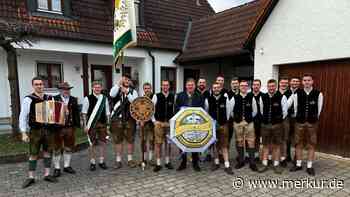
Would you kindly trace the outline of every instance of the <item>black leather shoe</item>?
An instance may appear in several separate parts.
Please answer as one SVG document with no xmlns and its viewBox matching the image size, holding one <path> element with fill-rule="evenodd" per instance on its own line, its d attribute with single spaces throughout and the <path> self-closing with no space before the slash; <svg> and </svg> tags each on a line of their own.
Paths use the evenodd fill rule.
<svg viewBox="0 0 350 197">
<path fill-rule="evenodd" d="M 35 183 L 35 179 L 33 178 L 29 178 L 25 180 L 22 186 L 23 189 L 29 187 Z"/>
<path fill-rule="evenodd" d="M 235 165 L 235 169 L 240 169 L 244 167 L 245 163 L 243 162 L 239 162 Z"/>
<path fill-rule="evenodd" d="M 115 162 L 114 169 L 118 169 L 122 168 L 122 162 Z"/>
<path fill-rule="evenodd" d="M 223 155 L 222 154 L 218 154 L 220 155 L 218 156 L 220 164 L 224 164 L 225 161 Z"/>
<path fill-rule="evenodd" d="M 257 166 L 254 162 L 254 164 L 250 164 L 249 166 L 252 171 L 257 172 L 258 170 Z"/>
<path fill-rule="evenodd" d="M 105 162 L 103 163 L 99 163 L 99 167 L 104 170 L 105 170 L 109 168 L 107 167 Z"/>
<path fill-rule="evenodd" d="M 288 167 L 287 166 L 287 160 L 284 160 L 280 162 L 280 166 L 284 168 Z"/>
<path fill-rule="evenodd" d="M 185 163 L 181 163 L 179 167 L 178 166 L 177 171 L 181 171 L 186 169 L 187 167 Z"/>
<path fill-rule="evenodd" d="M 218 164 L 213 164 L 211 168 L 211 171 L 215 171 L 219 169 L 220 167 L 220 165 Z"/>
<path fill-rule="evenodd" d="M 303 167 L 294 165 L 290 170 L 290 172 L 294 172 L 302 170 L 302 168 Z"/>
<path fill-rule="evenodd" d="M 158 165 L 156 165 L 153 170 L 153 172 L 159 172 L 162 168 L 162 166 Z"/>
<path fill-rule="evenodd" d="M 307 168 L 306 171 L 308 174 L 308 175 L 313 176 L 315 176 L 315 172 L 314 168 Z"/>
<path fill-rule="evenodd" d="M 171 163 L 167 163 L 166 165 L 165 163 L 165 167 L 170 170 L 174 169 L 173 165 Z"/>
<path fill-rule="evenodd" d="M 291 156 L 287 156 L 286 160 L 287 162 L 291 162 L 292 160 Z"/>
<path fill-rule="evenodd" d="M 203 161 L 207 162 L 211 162 L 212 161 L 212 157 L 211 154 L 207 154 L 205 160 Z"/>
<path fill-rule="evenodd" d="M 198 164 L 194 164 L 193 167 L 194 171 L 199 172 L 201 171 L 201 169 Z"/>
<path fill-rule="evenodd" d="M 229 168 L 225 168 L 224 170 L 228 175 L 232 175 L 235 173 L 233 172 L 231 167 L 227 167 Z"/>
<path fill-rule="evenodd" d="M 59 169 L 54 169 L 53 176 L 53 177 L 57 177 L 56 178 L 61 176 L 61 170 Z"/>
<path fill-rule="evenodd" d="M 49 175 L 44 177 L 44 181 L 50 182 L 51 183 L 55 183 L 59 181 L 54 177 L 50 175 Z"/>
<path fill-rule="evenodd" d="M 71 167 L 67 167 L 62 170 L 65 172 L 71 174 L 76 174 L 76 171 Z"/>
<path fill-rule="evenodd" d="M 90 171 L 95 171 L 96 169 L 96 164 L 90 164 Z"/>
</svg>

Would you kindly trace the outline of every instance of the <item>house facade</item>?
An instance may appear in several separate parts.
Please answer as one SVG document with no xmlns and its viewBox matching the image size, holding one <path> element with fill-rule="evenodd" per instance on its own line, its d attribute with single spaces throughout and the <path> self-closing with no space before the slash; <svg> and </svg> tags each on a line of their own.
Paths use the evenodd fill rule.
<svg viewBox="0 0 350 197">
<path fill-rule="evenodd" d="M 348 145 L 350 138 L 350 93 L 349 89 L 350 83 L 350 40 L 348 37 L 350 34 L 350 25 L 348 25 L 350 17 L 350 2 L 347 0 L 330 1 L 326 0 L 310 0 L 306 1 L 298 0 L 284 0 L 278 2 L 275 8 L 256 37 L 255 44 L 254 76 L 263 80 L 263 84 L 266 84 L 267 80 L 271 78 L 277 79 L 282 76 L 302 76 L 303 73 L 313 73 L 316 87 L 324 93 L 325 98 L 324 109 L 321 115 L 320 128 L 318 135 L 319 140 L 318 149 L 322 152 L 330 153 L 348 157 L 350 157 L 350 149 Z"/>
<path fill-rule="evenodd" d="M 73 86 L 72 93 L 81 102 L 83 97 L 90 92 L 91 81 L 100 80 L 107 91 L 120 77 L 113 66 L 112 48 L 113 32 L 113 0 L 89 0 L 85 1 L 63 0 L 20 0 L 14 1 L 0 0 L 0 19 L 15 23 L 18 21 L 32 25 L 38 30 L 31 46 L 27 45 L 15 46 L 17 50 L 19 88 L 21 100 L 31 92 L 31 78 L 35 76 L 43 76 L 47 88 L 46 92 L 54 94 L 58 92 L 57 86 L 60 81 L 67 81 Z M 213 10 L 206 0 L 194 1 L 181 0 L 173 1 L 143 0 L 136 0 L 135 5 L 138 43 L 137 47 L 127 49 L 124 53 L 125 69 L 121 72 L 130 74 L 136 87 L 140 88 L 144 82 L 154 83 L 155 91 L 160 91 L 160 79 L 169 79 L 174 91 L 180 91 L 183 87 L 183 69 L 174 62 L 175 58 L 179 55 L 182 49 L 189 21 L 194 20 L 214 14 Z M 11 100 L 8 79 L 8 67 L 6 61 L 6 53 L 0 48 L 0 78 L 5 79 L 0 81 L 0 89 L 3 94 L 0 98 L 0 119 L 9 119 L 11 112 L 10 106 Z"/>
</svg>

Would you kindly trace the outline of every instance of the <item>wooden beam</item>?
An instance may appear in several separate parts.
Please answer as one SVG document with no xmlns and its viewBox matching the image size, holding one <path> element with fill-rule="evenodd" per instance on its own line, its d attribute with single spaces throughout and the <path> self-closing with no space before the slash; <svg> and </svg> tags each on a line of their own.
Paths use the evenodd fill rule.
<svg viewBox="0 0 350 197">
<path fill-rule="evenodd" d="M 84 53 L 83 55 L 82 53 L 82 69 L 83 73 L 82 77 L 83 81 L 83 90 L 84 96 L 87 96 L 89 93 L 89 69 L 88 58 L 88 54 Z"/>
</svg>

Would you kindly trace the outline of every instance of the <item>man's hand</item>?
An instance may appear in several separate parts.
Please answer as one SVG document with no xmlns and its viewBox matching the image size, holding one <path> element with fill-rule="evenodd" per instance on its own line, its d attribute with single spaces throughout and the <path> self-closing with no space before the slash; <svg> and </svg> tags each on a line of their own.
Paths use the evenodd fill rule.
<svg viewBox="0 0 350 197">
<path fill-rule="evenodd" d="M 84 128 L 84 131 L 87 135 L 89 130 L 88 128 Z"/>
<path fill-rule="evenodd" d="M 22 133 L 22 141 L 28 143 L 29 142 L 29 138 L 27 134 L 28 133 Z"/>
</svg>

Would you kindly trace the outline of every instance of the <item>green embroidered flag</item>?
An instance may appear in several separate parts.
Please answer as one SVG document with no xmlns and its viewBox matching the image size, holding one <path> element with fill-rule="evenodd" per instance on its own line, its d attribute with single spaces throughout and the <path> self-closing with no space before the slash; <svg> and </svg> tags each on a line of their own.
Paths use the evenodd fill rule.
<svg viewBox="0 0 350 197">
<path fill-rule="evenodd" d="M 114 26 L 114 35 L 113 50 L 114 64 L 116 64 L 118 60 L 122 53 L 123 49 L 127 48 L 127 47 L 136 45 L 137 40 L 136 31 L 134 0 L 115 0 Z"/>
</svg>

